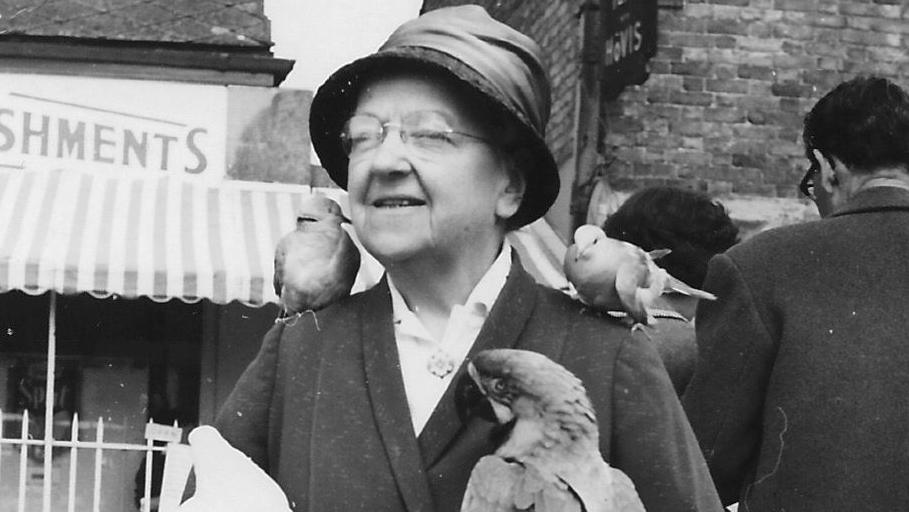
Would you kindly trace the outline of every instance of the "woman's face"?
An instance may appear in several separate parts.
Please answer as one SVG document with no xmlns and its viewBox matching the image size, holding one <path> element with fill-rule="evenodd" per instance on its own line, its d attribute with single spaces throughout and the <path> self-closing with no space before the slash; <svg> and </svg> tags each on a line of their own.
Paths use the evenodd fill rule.
<svg viewBox="0 0 909 512">
<path fill-rule="evenodd" d="M 429 258 L 444 265 L 486 257 L 501 244 L 505 231 L 503 221 L 515 213 L 520 203 L 524 182 L 511 179 L 503 151 L 496 148 L 502 137 L 481 120 L 485 117 L 457 91 L 441 79 L 403 75 L 383 78 L 370 82 L 360 95 L 348 133 L 354 135 L 348 171 L 348 188 L 353 226 L 366 249 L 386 266 L 419 258 Z M 383 124 L 385 138 L 364 143 L 368 134 L 381 133 Z M 402 129 L 408 141 L 402 140 Z"/>
</svg>

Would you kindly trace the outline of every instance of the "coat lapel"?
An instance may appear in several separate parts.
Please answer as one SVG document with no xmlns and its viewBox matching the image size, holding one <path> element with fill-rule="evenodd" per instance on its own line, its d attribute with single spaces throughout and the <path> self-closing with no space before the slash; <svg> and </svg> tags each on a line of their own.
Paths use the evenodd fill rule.
<svg viewBox="0 0 909 512">
<path fill-rule="evenodd" d="M 534 282 L 521 265 L 516 254 L 513 254 L 512 266 L 504 286 L 468 355 L 468 360 L 481 350 L 493 348 L 510 348 L 515 346 L 535 306 L 536 296 Z M 462 364 L 421 433 L 418 440 L 420 452 L 422 456 L 423 467 L 430 467 L 436 462 L 463 427 L 456 410 L 454 395 L 456 385 L 459 379 L 466 371 L 466 359 Z"/>
<path fill-rule="evenodd" d="M 366 382 L 372 405 L 373 413 L 399 490 L 409 511 L 432 511 L 433 506 L 428 482 L 412 426 L 395 340 L 390 295 L 387 283 L 385 279 L 368 291 L 361 314 L 363 319 L 361 337 L 364 349 Z"/>
</svg>

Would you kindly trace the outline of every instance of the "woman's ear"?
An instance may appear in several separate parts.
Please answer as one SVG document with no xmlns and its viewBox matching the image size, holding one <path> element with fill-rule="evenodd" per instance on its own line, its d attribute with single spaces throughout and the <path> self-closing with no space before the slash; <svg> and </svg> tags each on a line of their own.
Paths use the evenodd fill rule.
<svg viewBox="0 0 909 512">
<path fill-rule="evenodd" d="M 506 184 L 499 197 L 496 207 L 496 215 L 503 219 L 509 218 L 515 214 L 521 205 L 526 188 L 526 179 L 521 169 L 520 165 L 521 158 L 516 155 L 505 158 L 505 168 L 507 180 Z"/>
</svg>

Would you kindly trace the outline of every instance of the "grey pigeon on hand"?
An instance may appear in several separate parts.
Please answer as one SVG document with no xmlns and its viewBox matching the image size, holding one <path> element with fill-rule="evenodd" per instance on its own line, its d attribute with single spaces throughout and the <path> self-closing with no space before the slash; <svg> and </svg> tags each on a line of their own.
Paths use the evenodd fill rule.
<svg viewBox="0 0 909 512">
<path fill-rule="evenodd" d="M 342 226 L 342 222 L 350 222 L 343 216 L 340 206 L 333 200 L 322 194 L 312 194 L 299 206 L 296 229 L 282 237 L 275 250 L 274 288 L 287 315 L 292 315 L 306 311 L 317 311 L 345 296 L 349 295 L 360 267 L 360 254 L 356 245 Z"/>
</svg>

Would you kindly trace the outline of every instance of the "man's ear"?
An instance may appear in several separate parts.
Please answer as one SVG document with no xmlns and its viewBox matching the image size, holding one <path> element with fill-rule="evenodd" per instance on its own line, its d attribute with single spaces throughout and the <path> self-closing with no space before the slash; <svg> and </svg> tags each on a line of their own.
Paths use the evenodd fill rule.
<svg viewBox="0 0 909 512">
<path fill-rule="evenodd" d="M 827 193 L 832 193 L 834 186 L 839 185 L 839 180 L 836 174 L 836 165 L 843 166 L 835 157 L 829 159 L 818 150 L 813 148 L 812 152 L 814 159 L 818 162 L 819 168 L 815 183 L 815 186 L 823 188 Z"/>
</svg>

